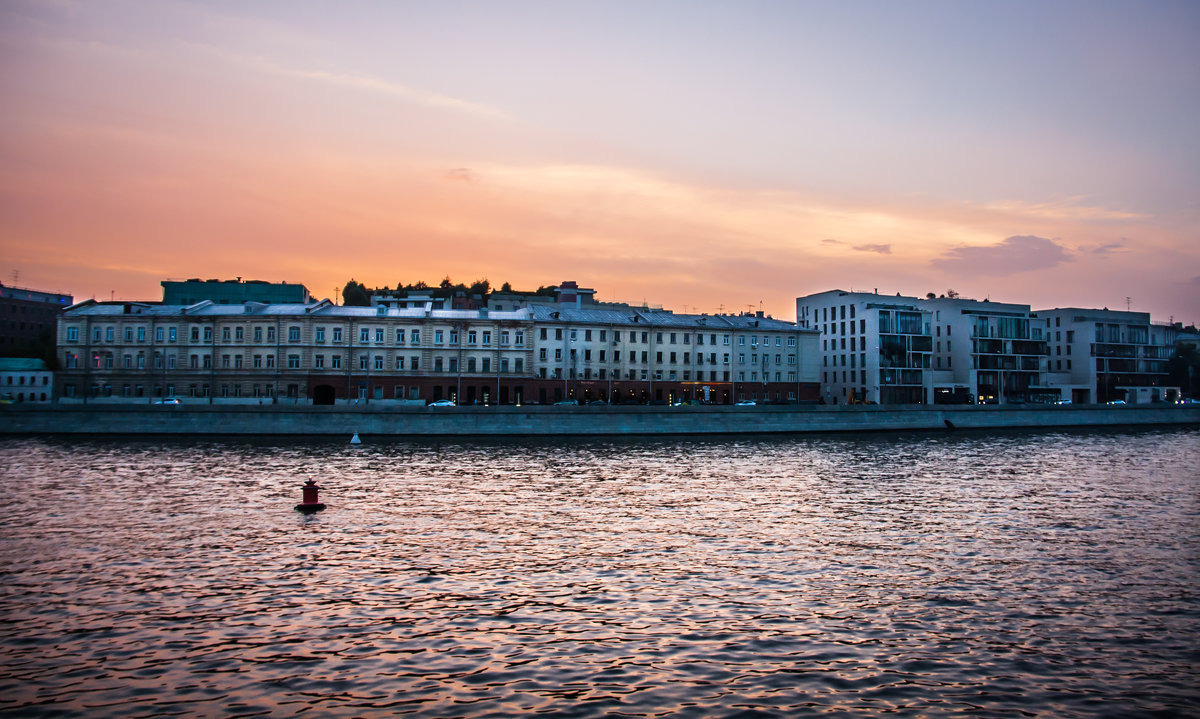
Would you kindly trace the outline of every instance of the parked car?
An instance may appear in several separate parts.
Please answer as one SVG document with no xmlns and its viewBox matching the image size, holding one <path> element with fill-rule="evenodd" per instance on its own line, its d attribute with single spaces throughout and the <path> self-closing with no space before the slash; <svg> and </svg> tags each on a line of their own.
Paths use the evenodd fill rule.
<svg viewBox="0 0 1200 719">
<path fill-rule="evenodd" d="M 1054 401 L 1053 404 L 1058 405 L 1068 405 L 1072 404 L 1072 400 L 1064 398 L 1065 399 L 1059 399 Z"/>
<path fill-rule="evenodd" d="M 735 406 L 756 406 L 757 402 L 753 400 L 742 400 L 735 403 Z"/>
<path fill-rule="evenodd" d="M 565 399 L 554 402 L 554 406 L 578 406 L 578 401 L 571 399 Z"/>
<path fill-rule="evenodd" d="M 180 398 L 176 397 L 166 397 L 154 401 L 154 404 L 159 405 L 179 405 L 182 403 Z"/>
<path fill-rule="evenodd" d="M 430 402 L 428 406 L 433 407 L 451 407 L 456 406 L 454 401 L 447 399 L 442 399 Z"/>
<path fill-rule="evenodd" d="M 607 405 L 608 404 L 605 400 L 597 399 L 598 400 L 593 400 L 587 403 L 588 405 L 593 406 Z"/>
<path fill-rule="evenodd" d="M 1123 405 L 1127 404 L 1125 400 L 1117 399 L 1115 400 L 1111 400 L 1106 403 L 1109 405 Z"/>
</svg>

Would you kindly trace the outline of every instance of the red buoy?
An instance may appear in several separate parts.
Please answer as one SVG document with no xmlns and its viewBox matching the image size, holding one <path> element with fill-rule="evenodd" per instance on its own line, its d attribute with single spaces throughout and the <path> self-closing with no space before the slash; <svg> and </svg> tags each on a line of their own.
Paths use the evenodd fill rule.
<svg viewBox="0 0 1200 719">
<path fill-rule="evenodd" d="M 310 513 L 324 510 L 326 505 L 319 502 L 318 495 L 319 486 L 310 477 L 302 488 L 302 503 L 295 506 L 295 510 L 305 513 Z"/>
</svg>

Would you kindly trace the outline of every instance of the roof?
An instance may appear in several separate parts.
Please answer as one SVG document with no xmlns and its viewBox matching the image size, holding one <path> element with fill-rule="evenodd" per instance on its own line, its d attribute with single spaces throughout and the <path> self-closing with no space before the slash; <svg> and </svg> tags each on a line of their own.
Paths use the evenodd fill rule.
<svg viewBox="0 0 1200 719">
<path fill-rule="evenodd" d="M 49 371 L 48 367 L 44 361 L 40 359 L 26 358 L 0 358 L 0 371 Z"/>
</svg>

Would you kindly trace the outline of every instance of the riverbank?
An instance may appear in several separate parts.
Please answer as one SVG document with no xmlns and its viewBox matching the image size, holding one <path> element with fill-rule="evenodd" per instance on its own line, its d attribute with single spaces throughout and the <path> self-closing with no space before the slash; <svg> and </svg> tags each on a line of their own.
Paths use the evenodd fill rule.
<svg viewBox="0 0 1200 719">
<path fill-rule="evenodd" d="M 229 406 L 186 404 L 174 406 L 65 405 L 11 405 L 0 408 L 0 434 L 110 435 L 115 434 L 191 435 L 317 435 L 404 436 L 639 435 L 842 432 L 1011 428 L 1092 427 L 1200 424 L 1200 405 L 1080 405 L 1041 407 L 1013 406 L 755 406 L 649 406 L 529 406 L 455 407 Z"/>
</svg>

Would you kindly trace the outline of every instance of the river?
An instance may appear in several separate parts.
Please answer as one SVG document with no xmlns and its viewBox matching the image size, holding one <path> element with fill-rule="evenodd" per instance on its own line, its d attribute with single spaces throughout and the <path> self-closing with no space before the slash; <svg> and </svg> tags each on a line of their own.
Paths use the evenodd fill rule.
<svg viewBox="0 0 1200 719">
<path fill-rule="evenodd" d="M 6 504 L 0 534 L 0 712 L 7 716 L 269 716 L 568 717 L 981 716 L 1200 716 L 1200 429 L 1127 431 L 872 434 L 865 436 L 378 442 L 281 439 L 248 441 L 0 438 L 0 478 Z M 328 510 L 307 516 L 292 510 L 306 478 L 316 478 Z"/>
</svg>

